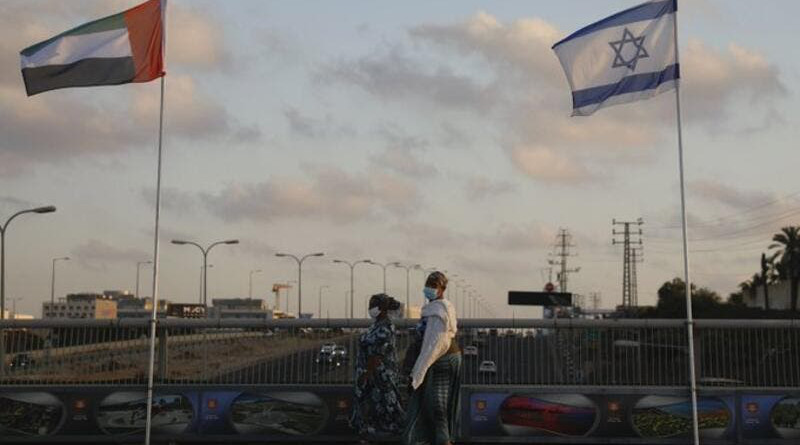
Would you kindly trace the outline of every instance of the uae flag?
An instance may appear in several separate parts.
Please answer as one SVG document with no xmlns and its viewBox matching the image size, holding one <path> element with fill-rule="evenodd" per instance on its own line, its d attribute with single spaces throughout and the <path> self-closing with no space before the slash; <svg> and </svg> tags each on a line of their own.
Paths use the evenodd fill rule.
<svg viewBox="0 0 800 445">
<path fill-rule="evenodd" d="M 122 84 L 134 82 L 148 82 L 164 75 L 163 53 L 164 41 L 164 16 L 165 0 L 150 0 L 142 4 L 121 13 L 87 23 L 31 46 L 21 51 L 21 68 L 28 96 L 51 90 L 63 88 Z"/>
</svg>

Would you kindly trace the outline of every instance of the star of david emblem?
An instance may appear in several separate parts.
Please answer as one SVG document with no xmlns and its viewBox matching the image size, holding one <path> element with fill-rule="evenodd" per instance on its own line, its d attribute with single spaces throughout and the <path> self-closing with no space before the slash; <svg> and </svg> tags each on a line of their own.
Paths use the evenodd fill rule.
<svg viewBox="0 0 800 445">
<path fill-rule="evenodd" d="M 615 52 L 615 57 L 611 68 L 624 67 L 628 67 L 631 71 L 635 71 L 638 60 L 644 58 L 649 58 L 649 55 L 643 45 L 646 36 L 642 35 L 636 38 L 629 29 L 625 28 L 623 34 L 622 39 L 617 41 L 609 42 L 609 44 Z M 624 51 L 627 44 L 633 45 L 635 52 L 627 61 L 624 54 L 629 54 L 633 51 Z"/>
</svg>

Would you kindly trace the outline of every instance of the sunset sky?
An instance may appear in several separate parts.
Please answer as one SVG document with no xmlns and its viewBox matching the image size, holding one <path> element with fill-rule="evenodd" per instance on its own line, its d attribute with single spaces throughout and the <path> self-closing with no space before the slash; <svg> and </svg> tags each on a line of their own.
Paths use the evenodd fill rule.
<svg viewBox="0 0 800 445">
<path fill-rule="evenodd" d="M 349 1 L 170 1 L 167 14 L 167 61 L 162 230 L 161 297 L 178 302 L 197 302 L 201 257 L 197 248 L 169 245 L 169 239 L 183 238 L 205 243 L 237 237 L 241 245 L 216 247 L 210 255 L 209 298 L 247 296 L 249 270 L 264 269 L 254 279 L 256 297 L 270 295 L 272 283 L 296 279 L 296 263 L 273 256 L 279 251 L 300 254 L 323 251 L 327 256 L 309 260 L 303 269 L 304 311 L 316 312 L 319 286 L 326 285 L 323 315 L 342 317 L 350 270 L 331 259 L 397 261 L 444 269 L 461 277 L 491 303 L 498 316 L 511 316 L 507 290 L 540 290 L 559 227 L 573 234 L 571 292 L 600 292 L 604 308 L 621 303 L 621 247 L 611 245 L 612 219 L 644 219 L 644 263 L 639 265 L 639 303 L 653 305 L 659 284 L 681 274 L 675 97 L 672 91 L 647 101 L 602 110 L 590 117 L 571 117 L 570 90 L 550 45 L 579 28 L 639 2 L 618 0 L 393 2 Z M 41 302 L 49 300 L 51 258 L 70 255 L 72 261 L 58 264 L 57 293 L 135 288 L 136 262 L 152 257 L 159 82 L 54 91 L 26 98 L 19 68 L 19 50 L 75 26 L 135 6 L 138 1 L 71 1 L 5 0 L 0 11 L 0 223 L 17 210 L 37 205 L 56 204 L 56 214 L 23 216 L 12 223 L 7 236 L 7 299 L 19 298 L 18 311 L 41 316 Z M 800 4 L 792 1 L 682 0 L 678 11 L 692 268 L 695 282 L 726 295 L 758 269 L 758 259 L 778 227 L 799 222 L 800 177 L 797 173 L 800 105 L 796 90 L 800 69 L 795 18 L 800 16 Z M 381 268 L 361 265 L 356 270 L 357 315 L 364 313 L 364 296 L 381 290 Z M 388 269 L 388 293 L 405 298 L 405 271 Z M 421 303 L 422 273 L 412 272 L 412 302 Z M 515 316 L 536 316 L 536 309 L 515 310 Z M 149 296 L 149 270 L 141 281 Z"/>
</svg>

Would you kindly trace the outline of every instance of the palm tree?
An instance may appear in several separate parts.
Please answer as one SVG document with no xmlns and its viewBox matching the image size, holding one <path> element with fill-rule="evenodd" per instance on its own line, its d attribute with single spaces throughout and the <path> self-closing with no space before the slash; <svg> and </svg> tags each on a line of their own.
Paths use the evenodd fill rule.
<svg viewBox="0 0 800 445">
<path fill-rule="evenodd" d="M 769 295 L 768 291 L 769 279 L 770 263 L 767 258 L 765 253 L 762 253 L 761 258 L 761 270 L 760 283 L 763 287 L 764 297 L 765 310 L 770 310 L 769 299 Z"/>
<path fill-rule="evenodd" d="M 769 246 L 770 249 L 778 249 L 774 254 L 776 269 L 783 278 L 788 278 L 790 282 L 790 306 L 792 311 L 796 311 L 797 307 L 798 293 L 798 284 L 800 284 L 800 227 L 794 226 L 783 227 L 780 232 L 773 236 L 774 243 Z"/>
</svg>

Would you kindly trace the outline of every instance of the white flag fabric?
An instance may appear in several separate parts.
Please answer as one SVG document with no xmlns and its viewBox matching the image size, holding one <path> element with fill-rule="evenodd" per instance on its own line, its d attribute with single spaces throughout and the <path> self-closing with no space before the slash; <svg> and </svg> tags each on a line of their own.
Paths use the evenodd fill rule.
<svg viewBox="0 0 800 445">
<path fill-rule="evenodd" d="M 581 29 L 552 46 L 561 63 L 572 91 L 573 105 L 573 116 L 588 116 L 603 107 L 645 99 L 674 88 L 679 78 L 679 67 L 675 42 L 675 16 L 677 9 L 677 0 L 652 0 L 606 18 Z"/>
</svg>

